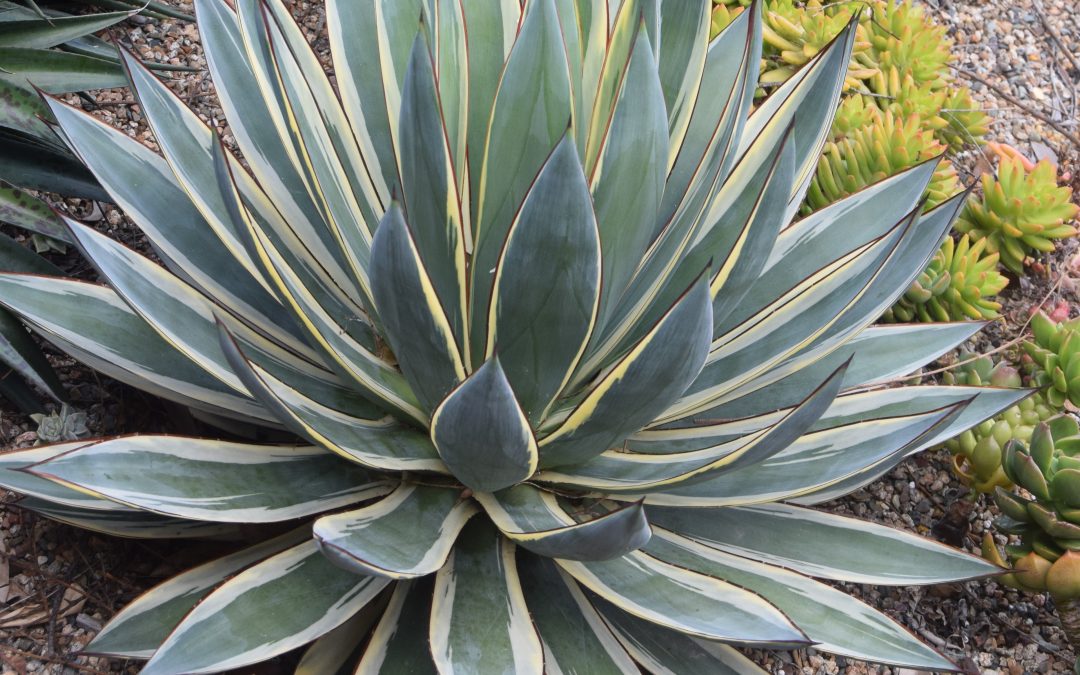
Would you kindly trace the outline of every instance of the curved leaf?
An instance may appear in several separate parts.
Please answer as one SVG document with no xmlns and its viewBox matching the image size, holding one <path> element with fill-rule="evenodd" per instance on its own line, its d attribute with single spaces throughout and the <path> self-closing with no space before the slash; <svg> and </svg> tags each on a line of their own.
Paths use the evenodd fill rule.
<svg viewBox="0 0 1080 675">
<path fill-rule="evenodd" d="M 448 395 L 432 415 L 431 436 L 440 456 L 457 479 L 477 492 L 493 492 L 524 480 L 535 472 L 538 459 L 536 441 L 501 367 L 498 357 L 493 357 Z"/>
<path fill-rule="evenodd" d="M 476 498 L 484 507 L 488 515 L 506 536 L 523 548 L 547 558 L 594 561 L 615 558 L 637 549 L 644 545 L 652 534 L 640 504 L 628 505 L 584 522 L 578 522 L 561 507 L 553 494 L 525 484 L 520 484 L 493 494 L 477 493 Z"/>
<path fill-rule="evenodd" d="M 459 490 L 402 483 L 392 493 L 372 505 L 323 517 L 315 522 L 314 535 L 323 553 L 338 566 L 359 574 L 367 574 L 397 579 L 407 579 L 434 573 L 443 566 L 461 529 L 478 510 L 475 504 L 463 498 Z"/>
<path fill-rule="evenodd" d="M 133 507 L 165 515 L 217 522 L 255 523 L 284 521 L 345 506 L 386 493 L 390 486 L 369 476 L 365 471 L 319 448 L 253 445 L 178 437 L 141 435 L 115 438 L 93 444 L 35 465 L 31 470 L 35 475 L 75 487 Z"/>
<path fill-rule="evenodd" d="M 389 580 L 360 576 L 338 569 L 319 553 L 315 542 L 311 541 L 289 549 L 251 567 L 224 583 L 192 609 L 156 652 L 142 672 L 148 675 L 215 672 L 263 661 L 302 645 L 339 626 L 370 602 L 387 586 Z M 281 611 L 281 597 L 303 598 L 302 602 L 292 604 L 287 612 Z"/>
<path fill-rule="evenodd" d="M 500 536 L 495 528 L 478 518 L 463 530 L 448 562 L 436 575 L 434 597 L 429 626 L 430 646 L 440 675 L 492 672 L 538 675 L 543 672 L 544 661 L 540 639 L 530 619 L 517 570 L 514 544 Z M 476 621 L 483 621 L 487 630 L 476 631 Z"/>
</svg>

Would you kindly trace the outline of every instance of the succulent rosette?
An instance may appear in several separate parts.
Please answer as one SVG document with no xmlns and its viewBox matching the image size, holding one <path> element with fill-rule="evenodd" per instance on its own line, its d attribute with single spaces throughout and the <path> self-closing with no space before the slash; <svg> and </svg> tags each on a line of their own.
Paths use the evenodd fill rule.
<svg viewBox="0 0 1080 675">
<path fill-rule="evenodd" d="M 809 646 L 850 657 L 942 671 L 955 667 L 890 618 L 820 580 L 907 585 L 980 577 L 998 569 L 981 559 L 919 537 L 809 508 L 869 483 L 906 458 L 1016 403 L 1024 392 L 980 387 L 881 387 L 969 339 L 980 323 L 873 326 L 927 266 L 963 202 L 956 196 L 924 214 L 920 201 L 939 164 L 927 159 L 792 224 L 828 136 L 856 33 L 851 24 L 755 108 L 752 104 L 761 51 L 760 7 L 755 4 L 710 40 L 710 2 L 627 0 L 332 0 L 327 3 L 333 82 L 280 0 L 197 0 L 196 9 L 211 76 L 242 161 L 164 84 L 129 56 L 130 82 L 161 155 L 63 102 L 48 100 L 62 134 L 153 245 L 159 263 L 71 219 L 71 236 L 99 271 L 103 284 L 46 276 L 0 274 L 0 301 L 53 344 L 111 376 L 188 407 L 210 426 L 204 438 L 140 435 L 47 446 L 2 456 L 0 483 L 28 495 L 22 505 L 59 520 L 127 537 L 242 537 L 246 545 L 151 589 L 119 613 L 87 648 L 91 652 L 148 660 L 144 674 L 199 673 L 239 668 L 307 645 L 300 673 L 761 672 L 731 645 Z"/>
</svg>

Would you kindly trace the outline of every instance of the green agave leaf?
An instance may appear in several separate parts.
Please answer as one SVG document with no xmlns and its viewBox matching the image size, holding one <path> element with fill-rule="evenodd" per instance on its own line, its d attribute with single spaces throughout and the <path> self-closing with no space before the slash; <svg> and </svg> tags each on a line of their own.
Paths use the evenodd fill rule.
<svg viewBox="0 0 1080 675">
<path fill-rule="evenodd" d="M 380 2 L 354 2 L 343 0 L 329 0 L 326 5 L 327 24 L 337 83 L 351 127 L 376 184 L 381 176 L 381 189 L 385 195 L 390 193 L 390 186 L 398 185 L 396 151 L 390 129 L 382 72 L 382 56 L 380 51 L 389 35 L 382 29 L 376 13 L 382 9 Z M 417 9 L 411 16 L 413 33 L 403 33 L 406 50 L 415 34 L 416 19 L 419 15 L 418 1 L 396 3 L 403 6 L 406 12 L 411 8 Z"/>
<path fill-rule="evenodd" d="M 741 14 L 708 45 L 701 80 L 687 130 L 681 138 L 673 135 L 669 155 L 670 172 L 656 227 L 662 231 L 654 251 L 663 253 L 666 260 L 672 259 L 702 222 L 708 204 L 726 176 L 735 157 L 735 148 L 752 102 L 760 57 L 760 5 L 754 4 Z M 670 11 L 669 6 L 679 7 L 694 3 L 665 3 L 661 6 L 664 12 Z"/>
<path fill-rule="evenodd" d="M 610 26 L 602 68 L 599 72 L 594 92 L 586 92 L 587 99 L 593 103 L 586 111 L 588 115 L 579 125 L 587 133 L 585 146 L 582 155 L 588 175 L 593 174 L 606 139 L 607 127 L 613 116 L 613 110 L 621 96 L 624 76 L 640 32 L 645 33 L 651 50 L 659 45 L 658 18 L 658 2 L 654 0 L 629 0 L 620 4 L 609 2 L 608 15 Z M 586 82 L 582 88 L 593 86 L 591 82 Z"/>
<path fill-rule="evenodd" d="M 560 425 L 540 442 L 542 468 L 579 463 L 597 455 L 621 442 L 627 435 L 644 426 L 678 397 L 697 375 L 705 358 L 711 326 L 711 304 L 707 275 L 702 275 L 638 344 L 600 379 L 580 403 Z"/>
<path fill-rule="evenodd" d="M 422 29 L 414 41 L 403 84 L 399 129 L 399 166 L 403 204 L 421 264 L 427 271 L 435 294 L 450 325 L 459 353 L 470 355 L 466 316 L 466 290 L 467 282 L 464 226 L 458 192 L 458 182 L 449 143 L 449 121 L 444 121 L 433 58 Z"/>
<path fill-rule="evenodd" d="M 59 402 L 66 400 L 66 393 L 54 370 L 38 346 L 31 338 L 25 326 L 7 310 L 0 310 L 0 360 L 15 372 Z M 40 404 L 32 403 L 35 409 L 40 408 Z M 34 399 L 33 392 L 27 392 Z"/>
<path fill-rule="evenodd" d="M 218 344 L 212 307 L 206 298 L 173 274 L 132 250 L 89 227 L 67 219 L 72 233 L 85 256 L 92 261 L 113 289 L 150 325 L 167 341 L 211 375 L 242 395 L 248 393 L 228 364 Z"/>
<path fill-rule="evenodd" d="M 756 389 L 701 414 L 704 419 L 733 419 L 757 415 L 793 405 L 826 374 L 845 361 L 850 361 L 844 379 L 845 389 L 881 382 L 909 374 L 961 344 L 986 325 L 980 322 L 961 322 L 905 325 L 873 326 L 861 332 L 851 340 L 821 359 L 775 382 Z M 653 432 L 646 431 L 634 439 L 647 444 Z M 656 431 L 658 438 L 664 431 Z"/>
<path fill-rule="evenodd" d="M 680 632 L 669 630 L 621 611 L 613 605 L 594 595 L 590 600 L 599 607 L 602 618 L 629 654 L 649 672 L 664 675 L 762 675 L 766 673 L 734 648 L 724 644 L 697 639 Z"/>
<path fill-rule="evenodd" d="M 983 559 L 903 531 L 814 510 L 781 504 L 759 505 L 702 510 L 686 508 L 648 506 L 650 522 L 708 546 L 812 576 L 856 583 L 884 585 L 934 584 L 950 580 L 975 578 L 999 572 L 997 566 Z"/>
<path fill-rule="evenodd" d="M 374 38 L 378 48 L 379 68 L 376 74 L 381 81 L 388 122 L 388 135 L 393 144 L 395 152 L 399 152 L 400 124 L 403 85 L 410 58 L 411 49 L 421 23 L 430 23 L 430 16 L 425 20 L 424 13 L 427 8 L 425 0 L 374 0 Z M 397 164 L 400 176 L 400 160 Z"/>
<path fill-rule="evenodd" d="M 166 399 L 233 418 L 273 421 L 271 415 L 252 400 L 240 395 L 198 366 L 162 338 L 111 289 L 75 280 L 14 274 L 0 274 L 0 302 L 57 347 L 111 377 Z"/>
<path fill-rule="evenodd" d="M 215 0 L 196 0 L 200 34 L 218 98 L 230 122 L 230 129 L 254 177 L 267 193 L 274 195 L 273 204 L 262 212 L 262 218 L 273 224 L 282 240 L 291 242 L 284 250 L 311 253 L 298 257 L 305 265 L 319 268 L 311 272 L 317 276 L 322 269 L 330 289 L 343 288 L 342 297 L 362 297 L 346 269 L 348 264 L 333 235 L 308 192 L 293 145 L 286 133 L 286 125 L 275 97 L 265 99 L 242 38 L 237 16 L 226 3 Z M 280 211 L 280 219 L 271 219 L 274 208 Z M 251 193 L 245 191 L 245 197 L 251 199 Z M 358 26 L 367 24 L 354 23 L 347 25 Z M 235 172 L 239 180 L 243 172 Z M 354 3 L 364 7 L 368 3 Z"/>
<path fill-rule="evenodd" d="M 752 147 L 760 142 L 765 142 L 765 147 L 771 147 L 789 126 L 793 126 L 793 136 L 801 140 L 796 147 L 796 162 L 795 181 L 784 222 L 790 222 L 797 211 L 817 167 L 817 161 L 824 143 L 828 140 L 832 121 L 837 109 L 856 35 L 857 20 L 854 16 L 845 28 L 809 62 L 778 88 L 750 114 L 740 136 L 738 154 L 749 152 Z"/>
<path fill-rule="evenodd" d="M 780 611 L 761 597 L 726 582 L 669 564 L 638 550 L 623 557 L 601 562 L 555 561 L 579 583 L 622 610 L 653 623 L 690 635 L 711 639 L 736 641 L 751 644 L 788 645 L 806 644 L 806 637 Z"/>
<path fill-rule="evenodd" d="M 537 0 L 527 5 L 519 32 L 507 59 L 493 103 L 477 197 L 477 214 L 473 221 L 475 246 L 472 268 L 470 304 L 471 335 L 484 335 L 494 279 L 489 271 L 495 268 L 514 217 L 541 167 L 566 130 L 574 108 L 565 47 L 554 0 Z M 482 362 L 483 344 L 472 343 L 473 363 Z M 541 99 L 545 105 L 535 105 Z"/>
<path fill-rule="evenodd" d="M 99 13 L 82 16 L 60 16 L 43 19 L 8 21 L 0 22 L 0 48 L 21 48 L 44 49 L 56 46 L 82 36 L 95 33 L 132 16 L 135 12 L 120 11 L 120 12 Z"/>
<path fill-rule="evenodd" d="M 543 652 L 539 636 L 529 617 L 517 569 L 514 544 L 499 535 L 497 530 L 482 519 L 476 519 L 463 530 L 450 558 L 436 575 L 434 595 L 429 627 L 429 642 L 438 672 L 444 675 L 456 673 L 501 672 L 539 675 L 544 669 Z M 476 631 L 476 622 L 481 616 L 487 630 Z"/>
<path fill-rule="evenodd" d="M 143 593 L 117 613 L 84 649 L 88 653 L 127 658 L 149 659 L 189 611 L 225 580 L 245 569 L 287 549 L 303 543 L 310 535 L 310 529 L 304 526 L 285 534 L 198 566 L 173 577 Z"/>
<path fill-rule="evenodd" d="M 302 387 L 303 382 L 293 379 L 282 380 L 252 360 L 259 357 L 244 352 L 224 326 L 220 326 L 222 347 L 232 367 L 250 391 L 299 435 L 349 460 L 371 469 L 390 471 L 429 471 L 448 473 L 428 435 L 400 423 L 390 416 L 379 416 L 374 410 L 334 401 L 327 402 L 311 399 L 309 387 Z"/>
<path fill-rule="evenodd" d="M 516 38 L 522 11 L 520 0 L 460 0 L 468 38 L 466 42 L 468 94 L 468 127 L 467 131 L 468 171 L 467 195 L 479 195 L 492 110 L 504 65 Z M 470 222 L 476 222 L 476 211 L 480 203 L 473 203 Z"/>
<path fill-rule="evenodd" d="M 537 468 L 538 456 L 536 440 L 518 403 L 497 357 L 492 357 L 447 396 L 432 415 L 431 437 L 440 456 L 457 479 L 477 492 L 491 492 L 511 486 L 531 476 Z"/>
<path fill-rule="evenodd" d="M 317 59 L 288 12 L 276 3 L 268 4 L 262 0 L 241 0 L 237 5 L 240 24 L 250 59 L 255 63 L 266 103 L 276 106 L 287 118 L 291 127 L 279 129 L 283 142 L 293 145 L 309 194 L 321 212 L 333 239 L 344 256 L 349 273 L 369 305 L 371 301 L 369 271 L 372 232 L 382 207 L 366 173 L 338 101 Z M 320 115 L 302 114 L 303 110 L 320 110 Z"/>
<path fill-rule="evenodd" d="M 762 462 L 778 454 L 809 430 L 826 411 L 837 396 L 844 377 L 846 364 L 835 371 L 802 402 L 765 427 L 730 441 L 680 453 L 649 454 L 609 451 L 571 469 L 541 472 L 536 480 L 563 486 L 567 485 L 612 493 L 662 490 L 671 485 L 737 471 Z"/>
<path fill-rule="evenodd" d="M 849 338 L 878 319 L 884 311 L 894 304 L 930 262 L 939 249 L 968 195 L 961 193 L 914 221 L 905 233 L 896 249 L 859 299 L 849 307 L 835 323 L 797 356 L 794 362 L 810 362 L 820 354 L 836 348 Z M 783 371 L 787 365 L 777 369 Z"/>
<path fill-rule="evenodd" d="M 354 464 L 346 463 L 321 448 L 255 445 L 178 437 L 142 435 L 108 439 L 48 460 L 29 469 L 35 475 L 133 507 L 163 515 L 216 522 L 256 523 L 285 521 L 345 506 L 388 493 L 390 486 L 375 479 Z"/>
<path fill-rule="evenodd" d="M 463 498 L 460 490 L 401 483 L 392 493 L 372 505 L 323 517 L 315 522 L 314 535 L 323 554 L 340 567 L 358 573 L 397 579 L 407 579 L 432 574 L 442 567 L 450 553 L 458 534 L 472 516 L 479 511 L 475 503 Z"/>
<path fill-rule="evenodd" d="M 488 321 L 487 356 L 497 353 L 515 395 L 530 421 L 537 424 L 560 391 L 565 387 L 594 327 L 601 282 L 601 245 L 592 203 L 572 137 L 568 133 L 546 161 L 511 227 L 495 273 L 495 288 Z"/>
<path fill-rule="evenodd" d="M 230 212 L 218 188 L 217 177 L 211 155 L 211 143 L 212 133 L 208 126 L 175 95 L 168 87 L 126 50 L 121 50 L 121 57 L 133 91 L 173 175 L 193 205 L 227 250 L 269 294 L 274 292 L 245 244 L 246 237 L 242 225 L 229 217 Z"/>
<path fill-rule="evenodd" d="M 345 623 L 325 634 L 309 646 L 293 674 L 295 675 L 354 675 L 354 667 L 359 658 L 365 639 L 384 615 L 388 593 L 384 592 L 381 596 L 367 605 Z"/>
<path fill-rule="evenodd" d="M 393 594 L 375 629 L 359 663 L 353 675 L 377 675 L 381 673 L 396 672 L 418 675 L 434 675 L 437 671 L 433 662 L 430 650 L 426 648 L 428 623 L 431 615 L 433 579 L 429 577 L 411 581 L 400 581 L 395 585 Z M 310 675 L 322 675 L 324 671 Z"/>
<path fill-rule="evenodd" d="M 888 617 L 844 592 L 778 567 L 770 566 L 709 548 L 659 528 L 656 537 L 647 547 L 648 552 L 667 562 L 726 580 L 758 593 L 784 611 L 796 625 L 800 626 L 814 643 L 814 648 L 854 658 L 929 670 L 952 670 L 956 666 L 933 650 L 919 642 L 912 634 Z"/>
<path fill-rule="evenodd" d="M 794 159 L 792 143 L 787 135 L 777 146 L 755 156 L 753 161 L 741 161 L 715 198 L 723 201 L 722 224 L 713 219 L 693 238 L 687 236 L 676 251 L 654 246 L 627 291 L 602 346 L 592 355 L 589 365 L 596 368 L 609 353 L 620 353 L 641 337 L 678 295 L 700 272 L 714 261 L 718 262 L 710 276 L 710 293 L 713 298 L 714 322 L 729 313 L 743 298 L 760 272 L 780 231 L 783 206 L 791 185 Z"/>
<path fill-rule="evenodd" d="M 571 54 L 570 59 L 573 69 L 572 76 L 581 84 L 574 89 L 575 103 L 575 119 L 579 120 L 577 136 L 579 156 L 584 156 L 587 150 L 588 136 L 586 132 L 596 100 L 602 70 L 607 59 L 607 50 L 610 23 L 614 20 L 614 16 L 609 16 L 610 10 L 608 0 L 573 0 L 576 28 L 576 36 L 580 51 L 580 80 L 577 79 L 579 57 Z M 561 21 L 566 24 L 569 20 L 562 11 L 565 4 L 559 4 Z"/>
<path fill-rule="evenodd" d="M 328 360 L 344 378 L 357 384 L 360 393 L 382 407 L 400 411 L 405 416 L 424 423 L 428 417 L 419 408 L 414 395 L 400 372 L 373 352 L 377 348 L 373 336 L 347 327 L 361 322 L 359 317 L 335 311 L 338 306 L 329 293 L 320 288 L 319 273 L 309 274 L 306 266 L 295 267 L 279 252 L 262 227 L 257 225 L 242 206 L 234 184 L 223 161 L 218 161 L 218 170 L 222 193 L 233 217 L 246 223 L 253 247 L 278 286 L 281 295 L 315 343 L 321 347 Z M 238 373 L 247 373 L 246 357 L 241 358 L 229 340 L 223 340 L 222 345 Z M 251 386 L 258 388 L 266 397 L 270 391 L 249 376 Z M 291 419 L 297 414 L 284 409 L 286 419 Z M 220 160 L 223 156 L 220 150 L 215 156 Z M 312 430 L 304 430 L 304 434 L 311 436 Z M 278 395 L 268 397 L 276 400 Z"/>
<path fill-rule="evenodd" d="M 156 652 L 142 672 L 151 675 L 217 672 L 262 661 L 304 644 L 339 626 L 376 598 L 389 582 L 385 579 L 361 576 L 338 569 L 319 553 L 316 543 L 311 541 L 289 549 L 249 568 L 225 582 L 193 608 Z M 280 611 L 282 597 L 303 598 L 302 602 L 291 604 L 287 612 Z"/>
<path fill-rule="evenodd" d="M 166 517 L 147 512 L 128 509 L 87 509 L 56 503 L 26 496 L 14 505 L 54 520 L 76 527 L 116 537 L 143 539 L 179 539 L 238 538 L 242 531 L 239 526 L 229 523 L 216 523 Z"/>
<path fill-rule="evenodd" d="M 350 122 L 325 68 L 292 14 L 288 5 L 280 0 L 262 0 L 263 13 L 271 40 L 273 57 L 282 75 L 289 79 L 299 76 L 298 84 L 303 83 L 298 95 L 292 92 L 291 83 L 284 81 L 289 94 L 287 101 L 291 105 L 307 99 L 302 89 L 307 89 L 320 114 L 317 118 L 325 128 L 325 136 L 319 136 L 330 141 L 332 152 L 329 160 L 339 162 L 346 183 L 351 189 L 364 214 L 367 235 L 373 233 L 379 216 L 388 204 L 390 195 L 378 174 L 371 171 L 358 141 L 352 132 Z M 352 236 L 349 232 L 343 232 L 346 242 Z M 326 178 L 320 177 L 320 191 Z M 360 241 L 370 241 L 368 236 Z"/>
<path fill-rule="evenodd" d="M 94 89 L 107 89 L 125 86 L 126 82 L 121 68 L 115 61 L 61 51 L 8 46 L 0 48 L 0 79 L 12 85 L 32 92 L 35 86 L 50 94 L 57 94 Z"/>
<path fill-rule="evenodd" d="M 11 237 L 0 234 L 0 270 L 59 277 L 66 276 L 63 271 L 44 258 Z"/>
<path fill-rule="evenodd" d="M 34 130 L 24 131 L 0 127 L 0 179 L 23 188 L 39 190 L 111 203 L 111 198 L 98 184 L 91 172 L 67 150 L 57 146 L 51 131 L 44 137 Z M 5 90 L 0 84 L 0 95 Z M 36 97 L 36 93 L 29 93 Z"/>
<path fill-rule="evenodd" d="M 76 490 L 36 476 L 23 470 L 30 466 L 92 443 L 95 441 L 76 441 L 47 445 L 0 454 L 0 485 L 4 488 L 42 501 L 83 510 L 100 510 L 129 511 L 129 508 L 110 501 L 98 498 Z"/>
<path fill-rule="evenodd" d="M 664 2 L 660 4 L 660 25 L 659 60 L 660 76 L 669 123 L 668 134 L 675 148 L 680 147 L 687 131 L 694 108 L 700 94 L 708 49 L 710 1 L 706 0 L 694 0 L 687 2 Z M 668 170 L 676 159 L 677 153 L 669 151 Z M 708 86 L 712 87 L 714 83 L 710 81 Z"/>
<path fill-rule="evenodd" d="M 74 148 L 121 207 L 151 240 L 174 275 L 191 282 L 206 295 L 238 317 L 245 317 L 294 349 L 304 349 L 303 343 L 289 335 L 296 330 L 287 320 L 282 326 L 281 305 L 234 255 L 202 217 L 185 192 L 176 185 L 174 175 L 165 161 L 143 145 L 81 111 L 54 99 L 48 99 L 51 110 L 63 127 Z M 84 246 L 99 239 L 82 237 Z M 155 199 L 147 199 L 146 194 L 153 194 Z"/>
<path fill-rule="evenodd" d="M 920 392 L 920 403 L 932 401 L 935 394 L 952 399 L 967 397 L 965 404 L 956 416 L 935 428 L 929 434 L 891 456 L 885 461 L 867 467 L 831 485 L 818 488 L 794 499 L 797 504 L 810 505 L 829 501 L 859 488 L 877 479 L 889 471 L 905 458 L 941 443 L 982 421 L 1016 404 L 1032 394 L 1030 390 L 1002 389 L 987 387 L 971 388 L 961 387 L 929 387 Z M 873 393 L 882 394 L 904 393 L 909 400 L 916 395 L 912 388 L 904 388 Z"/>
<path fill-rule="evenodd" d="M 463 3 L 459 0 L 424 0 L 425 26 L 429 33 L 429 44 L 438 45 L 433 51 L 434 62 L 439 86 L 439 98 L 445 123 L 447 143 L 453 163 L 455 182 L 459 192 L 468 188 L 467 145 L 469 114 L 468 108 L 470 83 L 468 69 L 468 41 L 476 38 L 467 34 Z M 465 223 L 469 222 L 468 217 L 462 212 Z"/>
<path fill-rule="evenodd" d="M 664 191 L 668 153 L 668 124 L 659 72 L 643 17 L 638 17 L 643 22 L 637 26 L 610 118 L 603 121 L 604 130 L 594 164 L 587 164 L 602 252 L 602 278 L 597 323 L 601 326 L 605 325 L 653 237 L 653 221 Z M 618 45 L 613 42 L 609 50 L 609 59 Z M 630 2 L 623 6 L 621 13 L 629 13 Z"/>
<path fill-rule="evenodd" d="M 637 675 L 640 671 L 606 626 L 590 603 L 585 599 L 580 587 L 550 560 L 542 556 L 522 555 L 518 566 L 523 581 L 522 585 L 531 615 L 541 637 L 544 650 L 544 663 L 549 672 L 577 673 L 584 672 L 600 675 Z"/>
<path fill-rule="evenodd" d="M 399 205 L 392 203 L 376 232 L 372 247 L 372 291 L 388 340 L 411 387 L 427 410 L 432 410 L 466 375 L 452 327 L 439 301 L 428 271 L 420 257 L 416 238 L 405 221 Z"/>
<path fill-rule="evenodd" d="M 803 218 L 781 232 L 762 273 L 755 282 L 753 292 L 747 295 L 741 304 L 715 326 L 716 337 L 726 334 L 771 304 L 801 282 L 836 260 L 838 252 L 849 251 L 872 242 L 889 233 L 915 209 L 934 171 L 935 162 L 925 162 L 907 170 L 887 178 Z"/>
<path fill-rule="evenodd" d="M 561 507 L 553 493 L 537 489 L 527 484 L 520 484 L 492 494 L 478 492 L 475 497 L 504 535 L 523 548 L 546 558 L 593 561 L 616 558 L 639 548 L 650 538 L 650 528 L 640 504 L 632 504 L 585 522 L 578 522 Z"/>
<path fill-rule="evenodd" d="M 854 303 L 864 294 L 884 263 L 895 250 L 906 230 L 902 222 L 886 235 L 864 246 L 848 250 L 810 277 L 803 280 L 766 309 L 714 341 L 701 373 L 682 398 L 659 417 L 661 423 L 673 421 L 708 408 L 723 401 L 735 388 L 760 375 L 800 350 L 822 334 Z"/>
<path fill-rule="evenodd" d="M 779 453 L 761 463 L 734 472 L 721 474 L 693 484 L 682 484 L 647 494 L 646 504 L 682 506 L 723 506 L 752 504 L 777 501 L 794 497 L 821 489 L 886 460 L 947 422 L 964 404 L 954 404 L 944 408 L 915 414 L 876 418 L 860 415 L 860 421 L 806 434 Z"/>
</svg>

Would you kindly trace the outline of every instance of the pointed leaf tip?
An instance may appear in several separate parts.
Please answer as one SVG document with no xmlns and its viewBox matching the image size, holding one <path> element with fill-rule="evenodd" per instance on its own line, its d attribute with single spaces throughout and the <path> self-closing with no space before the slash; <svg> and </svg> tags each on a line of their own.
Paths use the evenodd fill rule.
<svg viewBox="0 0 1080 675">
<path fill-rule="evenodd" d="M 517 401 L 497 357 L 492 357 L 458 387 L 439 406 L 432 417 L 431 436 L 439 454 L 455 476 L 468 487 L 478 492 L 491 492 L 508 487 L 526 479 L 536 471 L 538 458 L 536 441 L 524 413 Z"/>
</svg>

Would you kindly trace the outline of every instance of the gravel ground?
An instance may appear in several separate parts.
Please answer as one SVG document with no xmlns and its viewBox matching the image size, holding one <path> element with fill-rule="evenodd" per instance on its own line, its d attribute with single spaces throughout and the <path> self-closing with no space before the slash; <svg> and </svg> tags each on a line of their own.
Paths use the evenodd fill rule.
<svg viewBox="0 0 1080 675">
<path fill-rule="evenodd" d="M 31 673 L 101 673 L 136 672 L 136 664 L 77 655 L 105 621 L 141 591 L 200 560 L 222 552 L 221 545 L 120 541 L 91 534 L 0 506 L 0 675 Z M 925 0 L 957 40 L 957 80 L 972 87 L 980 103 L 992 116 L 991 139 L 1015 145 L 1030 156 L 1054 158 L 1080 189 L 1080 23 L 1071 0 Z M 1070 671 L 1074 659 L 1045 596 L 1019 593 L 986 581 L 918 588 L 847 587 L 850 592 L 884 611 L 951 657 L 967 673 L 1042 673 Z M 995 514 L 987 499 L 971 500 L 949 472 L 947 452 L 929 452 L 902 464 L 881 481 L 822 508 L 913 531 L 974 551 Z M 95 436 L 138 430 L 182 430 L 190 424 L 181 411 L 93 373 L 55 352 L 52 358 L 77 408 L 87 411 Z M 1077 315 L 1080 268 L 1074 259 L 1080 246 L 1073 240 L 1004 293 L 1006 322 L 990 326 L 975 345 L 984 350 L 1016 338 L 1034 305 L 1067 302 Z M 182 22 L 136 19 L 116 33 L 144 59 L 203 67 L 196 27 Z M 786 653 L 750 652 L 754 658 L 773 673 L 903 673 L 912 671 L 863 664 L 809 650 Z M 94 105 L 82 103 L 92 113 L 152 146 L 153 138 L 126 90 L 101 92 Z M 207 77 L 200 73 L 172 80 L 173 88 L 231 143 Z M 145 251 L 145 242 L 119 212 L 71 201 L 64 207 L 113 236 Z M 24 415 L 0 407 L 0 448 L 15 449 L 35 444 L 34 424 Z M 316 3 L 299 2 L 295 10 L 321 53 L 325 54 L 324 15 Z M 85 264 L 70 254 L 55 261 L 82 276 L 91 275 Z M 979 153 L 970 153 L 957 161 L 969 177 L 980 164 Z M 289 657 L 283 659 L 251 673 L 288 673 Z"/>
</svg>

